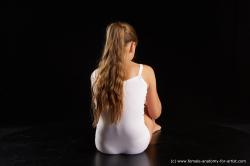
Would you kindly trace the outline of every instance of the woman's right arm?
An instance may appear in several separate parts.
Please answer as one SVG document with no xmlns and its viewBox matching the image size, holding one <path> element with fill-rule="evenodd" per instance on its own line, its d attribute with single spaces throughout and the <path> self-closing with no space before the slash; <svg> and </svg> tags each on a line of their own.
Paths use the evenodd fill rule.
<svg viewBox="0 0 250 166">
<path fill-rule="evenodd" d="M 157 90 L 156 80 L 155 73 L 152 67 L 145 65 L 146 72 L 148 85 L 146 101 L 146 103 L 149 115 L 152 117 L 150 118 L 157 119 L 161 115 L 162 107 L 161 102 L 158 95 Z"/>
</svg>

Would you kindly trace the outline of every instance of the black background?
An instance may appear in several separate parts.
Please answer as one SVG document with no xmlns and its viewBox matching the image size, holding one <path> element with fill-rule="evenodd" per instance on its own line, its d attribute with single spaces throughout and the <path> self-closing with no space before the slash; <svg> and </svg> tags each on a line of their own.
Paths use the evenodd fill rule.
<svg viewBox="0 0 250 166">
<path fill-rule="evenodd" d="M 159 123 L 163 125 L 195 123 L 206 121 L 241 123 L 249 122 L 249 48 L 249 4 L 242 1 L 190 2 L 132 2 L 128 1 L 116 2 L 94 2 L 90 3 L 84 2 L 62 1 L 26 3 L 22 1 L 9 1 L 1 8 L 2 18 L 2 33 L 4 41 L 2 45 L 4 52 L 1 56 L 1 87 L 0 122 L 2 126 L 29 124 L 40 124 L 50 122 L 77 122 L 91 129 L 90 98 L 90 74 L 95 68 L 103 46 L 106 26 L 113 21 L 125 21 L 134 26 L 138 34 L 139 40 L 136 56 L 136 62 L 150 65 L 154 68 L 156 75 L 159 95 L 162 102 L 163 110 Z"/>
</svg>

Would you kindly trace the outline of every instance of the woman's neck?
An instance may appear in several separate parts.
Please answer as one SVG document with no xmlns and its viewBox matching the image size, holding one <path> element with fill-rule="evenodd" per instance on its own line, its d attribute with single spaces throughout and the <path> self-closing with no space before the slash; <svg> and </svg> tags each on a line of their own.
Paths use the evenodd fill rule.
<svg viewBox="0 0 250 166">
<path fill-rule="evenodd" d="M 125 64 L 126 68 L 128 67 L 132 67 L 130 66 L 134 65 L 134 62 L 132 61 L 127 61 Z"/>
</svg>

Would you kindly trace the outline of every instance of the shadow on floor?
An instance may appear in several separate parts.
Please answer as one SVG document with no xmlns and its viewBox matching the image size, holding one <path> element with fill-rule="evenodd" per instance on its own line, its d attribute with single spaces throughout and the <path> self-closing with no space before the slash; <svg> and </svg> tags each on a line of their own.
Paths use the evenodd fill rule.
<svg viewBox="0 0 250 166">
<path fill-rule="evenodd" d="M 91 166 L 124 166 L 157 166 L 173 164 L 179 160 L 201 160 L 216 159 L 232 160 L 232 159 L 245 161 L 248 165 L 250 161 L 250 137 L 249 130 L 249 125 L 230 126 L 214 124 L 204 124 L 189 126 L 174 126 L 164 129 L 156 134 L 146 151 L 137 155 L 109 155 L 103 154 L 97 151 L 94 145 L 94 130 L 87 130 L 79 124 L 59 123 L 49 124 L 33 126 L 2 128 L 0 130 L 0 165 L 7 166 L 11 165 L 26 166 L 42 166 L 46 165 L 61 166 L 65 165 L 76 166 L 82 166 L 86 165 Z"/>
</svg>

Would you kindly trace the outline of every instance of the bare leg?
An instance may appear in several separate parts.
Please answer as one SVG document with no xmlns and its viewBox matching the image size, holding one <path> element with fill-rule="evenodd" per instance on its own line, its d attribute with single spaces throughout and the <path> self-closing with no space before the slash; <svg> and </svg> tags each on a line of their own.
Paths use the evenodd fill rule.
<svg viewBox="0 0 250 166">
<path fill-rule="evenodd" d="M 154 125 L 153 132 L 154 133 L 157 131 L 161 130 L 161 126 L 160 125 L 156 123 L 154 119 L 152 119 Z"/>
<path fill-rule="evenodd" d="M 144 118 L 145 120 L 145 115 L 148 117 L 146 117 L 146 121 L 152 121 L 150 122 L 146 122 L 151 124 L 148 125 L 151 125 L 152 129 L 151 130 L 152 134 L 156 132 L 157 131 L 161 130 L 161 126 L 155 122 L 155 119 L 151 118 L 149 114 L 148 113 L 147 106 L 145 103 L 144 107 L 145 105 L 144 110 L 145 114 L 144 114 Z"/>
<path fill-rule="evenodd" d="M 150 132 L 151 135 L 157 131 L 161 130 L 161 126 L 155 122 L 155 120 L 150 118 L 148 115 L 149 114 L 144 114 L 144 120 L 145 124 L 148 128 Z"/>
<path fill-rule="evenodd" d="M 150 143 L 148 144 L 156 144 L 159 136 L 159 133 L 155 132 L 161 129 L 161 126 L 157 125 L 159 124 L 156 124 L 155 120 L 151 119 L 145 112 L 144 116 L 144 120 L 145 124 L 147 127 L 149 131 L 150 135 Z"/>
</svg>

